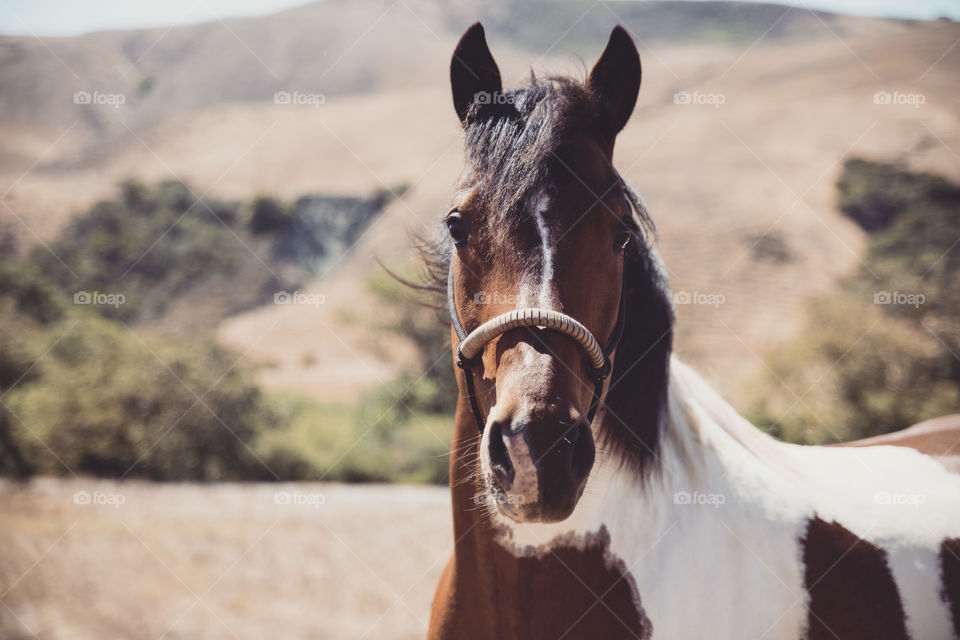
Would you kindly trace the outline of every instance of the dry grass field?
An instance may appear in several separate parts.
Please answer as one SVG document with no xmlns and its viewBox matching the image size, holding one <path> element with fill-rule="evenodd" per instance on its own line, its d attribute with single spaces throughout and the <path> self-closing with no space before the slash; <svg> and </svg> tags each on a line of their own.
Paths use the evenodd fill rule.
<svg viewBox="0 0 960 640">
<path fill-rule="evenodd" d="M 9 640 L 33 637 L 78 640 L 113 638 L 190 639 L 408 639 L 424 637 L 434 586 L 452 548 L 448 492 L 441 488 L 405 486 L 350 486 L 331 484 L 231 484 L 207 485 L 38 479 L 26 487 L 0 482 L 0 595 L 0 637 Z"/>
</svg>

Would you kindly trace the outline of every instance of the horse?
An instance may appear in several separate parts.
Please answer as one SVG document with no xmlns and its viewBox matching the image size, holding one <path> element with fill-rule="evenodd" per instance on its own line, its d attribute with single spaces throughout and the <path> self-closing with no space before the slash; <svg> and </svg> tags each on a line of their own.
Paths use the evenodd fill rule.
<svg viewBox="0 0 960 640">
<path fill-rule="evenodd" d="M 465 161 L 428 266 L 447 295 L 459 393 L 450 463 L 455 547 L 437 586 L 427 633 L 437 639 L 798 639 L 943 639 L 960 636 L 960 478 L 920 451 L 905 446 L 816 447 L 782 443 L 751 425 L 695 372 L 672 354 L 673 308 L 663 266 L 655 249 L 655 229 L 642 200 L 613 167 L 614 142 L 633 112 L 641 83 L 641 61 L 630 34 L 618 25 L 586 79 L 533 75 L 525 86 L 507 92 L 479 22 L 464 32 L 451 59 L 450 78 L 455 112 L 463 126 Z"/>
<path fill-rule="evenodd" d="M 960 413 L 945 416 L 935 417 L 897 431 L 849 442 L 832 445 L 842 447 L 861 447 L 885 445 L 908 447 L 929 455 L 940 462 L 944 467 L 953 472 L 960 473 Z"/>
</svg>

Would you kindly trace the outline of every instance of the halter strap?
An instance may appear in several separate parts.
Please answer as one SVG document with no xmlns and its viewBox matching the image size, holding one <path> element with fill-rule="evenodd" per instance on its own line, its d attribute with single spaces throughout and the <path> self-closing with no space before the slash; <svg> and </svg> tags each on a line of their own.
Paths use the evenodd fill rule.
<svg viewBox="0 0 960 640">
<path fill-rule="evenodd" d="M 554 310 L 535 308 L 528 308 L 509 311 L 485 322 L 468 334 L 461 323 L 455 302 L 453 264 L 451 259 L 447 283 L 448 309 L 452 324 L 459 341 L 456 363 L 464 372 L 468 399 L 479 430 L 483 434 L 485 424 L 476 394 L 473 367 L 479 362 L 484 346 L 497 337 L 510 330 L 523 327 L 542 327 L 562 333 L 574 339 L 587 355 L 591 365 L 590 377 L 594 382 L 593 396 L 587 415 L 587 424 L 592 424 L 601 399 L 603 383 L 612 370 L 610 357 L 622 338 L 625 318 L 626 270 L 624 270 L 617 321 L 609 343 L 604 348 L 583 324 L 570 316 Z"/>
<path fill-rule="evenodd" d="M 484 323 L 472 332 L 461 342 L 460 352 L 467 360 L 474 357 L 495 337 L 515 328 L 537 326 L 558 331 L 572 337 L 585 351 L 594 369 L 602 369 L 605 363 L 605 355 L 601 346 L 585 326 L 571 317 L 555 311 L 536 308 L 525 308 L 506 312 Z"/>
</svg>

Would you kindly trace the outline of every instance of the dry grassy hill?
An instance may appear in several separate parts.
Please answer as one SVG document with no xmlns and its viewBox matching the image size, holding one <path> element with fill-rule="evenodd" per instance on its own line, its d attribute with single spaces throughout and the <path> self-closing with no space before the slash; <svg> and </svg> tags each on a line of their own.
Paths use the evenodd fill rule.
<svg viewBox="0 0 960 640">
<path fill-rule="evenodd" d="M 255 359 L 275 364 L 261 374 L 264 384 L 327 398 L 348 398 L 405 366 L 406 360 L 384 361 L 371 350 L 368 335 L 343 321 L 340 309 L 368 310 L 362 282 L 374 268 L 373 255 L 395 264 L 409 259 L 407 233 L 428 231 L 442 210 L 460 163 L 458 133 L 446 86 L 447 64 L 455 40 L 466 23 L 482 17 L 508 84 L 520 82 L 531 70 L 582 73 L 601 50 L 609 27 L 621 21 L 637 34 L 646 71 L 638 109 L 618 144 L 617 164 L 644 195 L 662 233 L 661 249 L 677 291 L 723 295 L 722 306 L 685 305 L 680 308 L 679 351 L 696 361 L 736 399 L 740 384 L 759 368 L 758 354 L 794 332 L 802 303 L 857 263 L 862 235 L 833 209 L 833 181 L 843 158 L 851 153 L 900 158 L 912 164 L 956 175 L 960 135 L 955 99 L 960 62 L 958 25 L 852 18 L 769 5 L 700 3 L 561 3 L 487 4 L 466 9 L 426 0 L 402 3 L 330 1 L 266 17 L 160 30 L 100 33 L 65 39 L 0 38 L 0 133 L 9 142 L 0 154 L 0 174 L 9 188 L 0 207 L 0 222 L 25 244 L 50 236 L 70 214 L 110 192 L 117 181 L 132 174 L 150 181 L 176 176 L 229 198 L 267 191 L 291 198 L 306 192 L 368 193 L 379 188 L 411 187 L 364 236 L 355 251 L 311 286 L 328 300 L 323 308 L 268 307 L 228 320 L 219 334 Z M 121 106 L 72 104 L 76 89 L 123 93 L 128 101 Z M 278 90 L 324 95 L 318 107 L 275 104 L 270 97 Z M 923 94 L 922 106 L 874 104 L 877 91 Z M 684 90 L 696 96 L 722 96 L 723 105 L 677 104 L 673 96 Z"/>
<path fill-rule="evenodd" d="M 494 2 L 456 5 L 429 0 L 349 2 L 345 0 L 328 0 L 258 18 L 225 20 L 168 28 L 99 32 L 75 38 L 0 37 L 0 56 L 4 69 L 0 77 L 0 114 L 5 123 L 62 126 L 74 121 L 98 134 L 116 133 L 114 120 L 92 105 L 78 109 L 69 98 L 78 90 L 125 93 L 124 111 L 133 122 L 160 120 L 174 113 L 224 102 L 270 100 L 275 92 L 295 88 L 335 96 L 434 84 L 431 67 L 422 63 L 474 21 L 483 19 L 497 44 L 507 43 L 539 56 L 554 49 L 576 53 L 590 52 L 606 38 L 611 23 L 624 22 L 645 43 L 707 42 L 746 45 L 762 36 L 768 40 L 825 39 L 828 29 L 844 37 L 894 28 L 909 28 L 911 23 L 852 18 L 804 10 L 785 11 L 785 7 L 769 4 L 698 2 L 610 2 L 533 0 L 521 3 Z"/>
</svg>

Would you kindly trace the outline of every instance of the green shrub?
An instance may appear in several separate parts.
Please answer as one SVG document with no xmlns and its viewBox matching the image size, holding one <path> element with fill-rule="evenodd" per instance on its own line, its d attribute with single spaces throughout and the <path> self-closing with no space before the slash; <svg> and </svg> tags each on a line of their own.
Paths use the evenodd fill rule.
<svg viewBox="0 0 960 640">
<path fill-rule="evenodd" d="M 284 230 L 290 227 L 294 220 L 292 208 L 271 197 L 261 196 L 254 199 L 249 225 L 250 231 L 255 234 L 262 234 Z"/>
<path fill-rule="evenodd" d="M 844 280 L 837 292 L 813 303 L 801 339 L 771 354 L 768 364 L 772 372 L 752 410 L 752 419 L 785 439 L 796 442 L 817 443 L 855 439 L 897 430 L 923 420 L 960 410 L 960 270 L 960 253 L 953 246 L 960 234 L 960 187 L 938 176 L 907 171 L 902 167 L 856 159 L 848 161 L 839 183 L 842 210 L 873 232 L 864 265 Z"/>
<path fill-rule="evenodd" d="M 412 373 L 405 374 L 369 392 L 353 407 L 319 405 L 303 398 L 284 397 L 280 421 L 286 427 L 265 435 L 259 442 L 257 450 L 271 467 L 292 478 L 314 480 L 445 483 L 449 481 L 449 448 L 452 437 L 454 412 L 458 394 L 451 360 L 448 331 L 436 310 L 419 304 L 410 289 L 386 273 L 380 273 L 368 280 L 368 287 L 377 300 L 375 317 L 351 317 L 352 321 L 366 325 L 372 337 L 385 336 L 391 341 L 403 340 L 413 346 L 417 359 Z"/>
<path fill-rule="evenodd" d="M 371 331 L 407 341 L 414 346 L 417 359 L 416 374 L 401 377 L 394 386 L 402 389 L 400 406 L 427 413 L 452 416 L 456 408 L 458 392 L 451 354 L 450 331 L 446 311 L 427 305 L 421 293 L 414 290 L 389 273 L 381 272 L 369 278 L 367 286 L 377 299 L 378 316 L 370 321 Z M 407 280 L 414 280 L 418 277 L 412 266 L 401 270 L 400 276 Z"/>
<path fill-rule="evenodd" d="M 19 312 L 37 322 L 45 324 L 53 322 L 63 317 L 67 302 L 60 290 L 41 274 L 39 270 L 29 265 L 18 265 L 0 260 L 0 296 L 6 296 Z"/>
<path fill-rule="evenodd" d="M 298 396 L 280 396 L 279 421 L 284 427 L 264 433 L 255 449 L 269 467 L 284 479 L 359 482 L 398 482 L 445 483 L 448 479 L 447 454 L 452 433 L 452 422 L 445 416 L 423 414 L 416 419 L 397 421 L 387 412 L 353 406 L 319 404 Z"/>
<path fill-rule="evenodd" d="M 271 477 L 248 448 L 260 431 L 276 422 L 257 388 L 235 364 L 236 356 L 205 339 L 171 344 L 136 335 L 122 326 L 89 313 L 77 312 L 63 323 L 36 334 L 32 340 L 52 346 L 30 371 L 36 378 L 16 385 L 5 398 L 18 449 L 36 473 L 60 475 L 72 473 L 111 477 L 135 477 L 162 480 L 217 480 Z"/>
<path fill-rule="evenodd" d="M 873 232 L 884 229 L 900 214 L 918 204 L 957 201 L 960 197 L 960 187 L 952 184 L 943 177 L 925 173 L 911 172 L 901 165 L 870 161 L 860 158 L 851 158 L 845 162 L 844 171 L 837 184 L 840 208 L 843 213 L 853 219 L 866 231 Z"/>
<path fill-rule="evenodd" d="M 215 321 L 226 314 L 267 302 L 270 292 L 292 286 L 293 282 L 279 282 L 252 249 L 257 243 L 237 222 L 241 216 L 241 205 L 208 197 L 200 198 L 188 185 L 175 181 L 162 182 L 152 189 L 135 180 L 121 183 L 118 199 L 99 202 L 72 220 L 48 248 L 36 246 L 29 255 L 28 265 L 41 273 L 60 293 L 60 299 L 71 302 L 76 292 L 122 297 L 122 304 L 94 304 L 90 306 L 103 316 L 129 322 L 157 321 L 190 295 L 202 292 L 206 302 L 196 315 L 198 324 Z M 261 247 L 260 251 L 269 260 L 270 252 Z M 194 314 L 181 314 L 189 319 Z"/>
<path fill-rule="evenodd" d="M 765 398 L 755 406 L 750 417 L 755 424 L 788 441 L 809 444 L 847 441 L 893 431 L 934 416 L 955 412 L 960 405 L 960 386 L 950 379 L 936 340 L 913 329 L 906 321 L 887 317 L 873 305 L 851 298 L 820 299 L 812 308 L 802 338 L 766 358 L 772 375 L 764 386 Z"/>
<path fill-rule="evenodd" d="M 258 198 L 250 210 L 211 198 L 200 199 L 186 184 L 170 181 L 151 188 L 135 181 L 121 183 L 117 199 L 100 202 L 72 220 L 48 249 L 36 246 L 23 264 L 0 259 L 0 475 L 81 474 L 163 480 L 311 480 L 445 482 L 456 391 L 445 332 L 433 313 L 411 305 L 393 280 L 373 285 L 387 310 L 370 323 L 371 332 L 404 336 L 417 346 L 424 375 L 402 378 L 364 398 L 360 408 L 322 405 L 297 397 L 265 398 L 235 354 L 217 345 L 204 326 L 281 288 L 252 252 L 251 244 L 267 255 L 276 238 L 265 234 L 285 229 L 292 217 L 291 207 L 270 198 Z M 154 321 L 173 316 L 174 336 Z M 115 295 L 115 305 L 90 299 L 95 293 Z M 171 313 L 177 304 L 188 313 Z"/>
</svg>

